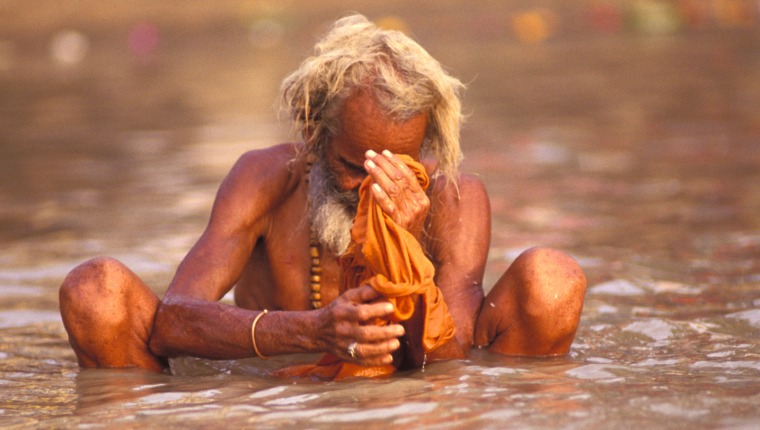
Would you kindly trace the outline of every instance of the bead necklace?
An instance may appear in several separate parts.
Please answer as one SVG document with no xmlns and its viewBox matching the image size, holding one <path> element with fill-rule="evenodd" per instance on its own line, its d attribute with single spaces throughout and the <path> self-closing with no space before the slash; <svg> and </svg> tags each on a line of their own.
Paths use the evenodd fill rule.
<svg viewBox="0 0 760 430">
<path fill-rule="evenodd" d="M 318 309 L 322 307 L 321 282 L 321 275 L 322 271 L 320 257 L 320 245 L 314 228 L 309 222 L 309 246 L 310 268 L 309 282 L 310 286 L 310 292 L 309 299 L 313 309 Z M 306 181 L 308 185 L 312 165 L 315 158 L 310 154 L 307 158 L 306 177 Z"/>
<path fill-rule="evenodd" d="M 313 227 L 310 227 L 309 244 L 309 250 L 311 262 L 310 267 L 310 301 L 313 308 L 318 309 L 322 307 L 321 284 L 321 274 L 322 270 L 320 260 L 320 245 Z"/>
</svg>

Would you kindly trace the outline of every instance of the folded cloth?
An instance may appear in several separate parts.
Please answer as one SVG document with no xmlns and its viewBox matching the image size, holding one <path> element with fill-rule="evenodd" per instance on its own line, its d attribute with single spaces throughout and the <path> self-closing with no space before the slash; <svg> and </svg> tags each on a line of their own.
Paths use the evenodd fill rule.
<svg viewBox="0 0 760 430">
<path fill-rule="evenodd" d="M 397 224 L 386 214 L 375 200 L 371 187 L 373 180 L 369 175 L 359 187 L 359 203 L 351 232 L 351 243 L 347 251 L 341 258 L 342 275 L 341 280 L 341 292 L 367 283 L 378 291 L 394 305 L 394 312 L 390 317 L 391 322 L 405 321 L 412 317 L 417 299 L 421 298 L 421 308 L 424 313 L 422 344 L 425 352 L 433 351 L 455 336 L 455 327 L 441 292 L 434 283 L 435 269 L 415 237 Z M 315 365 L 294 366 L 279 370 L 275 373 L 282 376 L 305 376 L 336 380 L 354 377 L 374 377 L 389 376 L 396 370 L 394 366 L 361 366 L 343 361 L 331 354 L 326 354 Z M 412 170 L 423 189 L 427 189 L 430 182 L 423 166 L 406 155 L 398 155 Z M 377 321 L 380 326 L 388 321 Z"/>
</svg>

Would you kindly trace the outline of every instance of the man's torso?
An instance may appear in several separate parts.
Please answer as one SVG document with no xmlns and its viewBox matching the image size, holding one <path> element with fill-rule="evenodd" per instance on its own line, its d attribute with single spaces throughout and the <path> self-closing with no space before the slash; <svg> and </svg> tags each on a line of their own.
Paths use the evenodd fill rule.
<svg viewBox="0 0 760 430">
<path fill-rule="evenodd" d="M 309 243 L 309 221 L 307 217 L 307 185 L 304 164 L 295 164 L 291 167 L 283 165 L 275 168 L 286 169 L 290 168 L 297 185 L 290 190 L 283 190 L 283 198 L 270 210 L 267 231 L 259 237 L 251 255 L 235 288 L 235 302 L 241 307 L 253 309 L 306 310 L 311 308 L 310 295 L 312 289 L 310 280 L 312 264 Z M 322 303 L 326 305 L 339 295 L 340 270 L 338 257 L 321 247 L 319 247 L 319 283 Z M 431 213 L 442 212 L 431 207 Z M 432 182 L 430 190 L 436 189 Z M 440 199 L 431 198 L 432 203 Z"/>
</svg>

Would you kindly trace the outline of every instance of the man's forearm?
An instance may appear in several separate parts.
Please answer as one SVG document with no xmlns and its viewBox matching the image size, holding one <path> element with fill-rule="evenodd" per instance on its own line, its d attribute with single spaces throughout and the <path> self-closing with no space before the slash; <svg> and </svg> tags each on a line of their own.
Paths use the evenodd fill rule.
<svg viewBox="0 0 760 430">
<path fill-rule="evenodd" d="M 195 300 L 171 300 L 160 304 L 158 310 L 149 345 L 152 352 L 162 357 L 191 356 L 213 359 L 240 359 L 254 356 L 251 328 L 252 323 L 259 311 L 252 311 L 221 303 Z M 259 319 L 256 336 L 257 346 L 262 353 L 268 355 L 305 352 L 315 352 L 319 350 L 313 333 L 314 317 L 311 312 L 270 312 Z"/>
</svg>

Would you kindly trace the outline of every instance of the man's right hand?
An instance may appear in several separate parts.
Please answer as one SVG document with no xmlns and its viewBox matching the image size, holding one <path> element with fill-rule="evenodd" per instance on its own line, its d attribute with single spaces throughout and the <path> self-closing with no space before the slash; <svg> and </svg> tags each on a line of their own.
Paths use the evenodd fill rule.
<svg viewBox="0 0 760 430">
<path fill-rule="evenodd" d="M 324 350 L 344 360 L 363 365 L 384 365 L 393 363 L 392 353 L 400 347 L 399 337 L 404 336 L 404 328 L 399 324 L 377 325 L 377 320 L 387 320 L 394 310 L 392 304 L 385 300 L 378 300 L 383 297 L 369 285 L 363 285 L 357 288 L 348 290 L 327 306 L 321 309 L 319 334 L 317 334 L 323 346 Z M 349 348 L 353 343 L 354 357 L 350 353 Z"/>
</svg>

